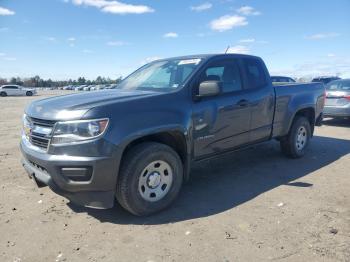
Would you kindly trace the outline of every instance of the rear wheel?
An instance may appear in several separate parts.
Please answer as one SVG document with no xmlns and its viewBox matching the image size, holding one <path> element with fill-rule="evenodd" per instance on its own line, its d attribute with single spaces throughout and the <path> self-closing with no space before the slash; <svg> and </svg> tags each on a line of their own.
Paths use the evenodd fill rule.
<svg viewBox="0 0 350 262">
<path fill-rule="evenodd" d="M 6 97 L 7 95 L 7 93 L 5 92 L 0 92 L 0 96 L 2 97 Z"/>
<path fill-rule="evenodd" d="M 148 142 L 136 146 L 130 150 L 124 158 L 118 178 L 116 196 L 119 204 L 134 215 L 143 216 L 150 215 L 168 207 L 174 201 L 178 194 L 182 185 L 183 177 L 183 168 L 181 160 L 177 153 L 173 149 L 166 145 L 158 143 Z"/>
<path fill-rule="evenodd" d="M 34 94 L 30 91 L 27 91 L 26 94 L 26 96 L 32 96 Z"/>
<path fill-rule="evenodd" d="M 311 136 L 311 129 L 310 124 L 307 118 L 301 116 L 297 116 L 294 121 L 287 136 L 281 139 L 280 143 L 282 152 L 288 156 L 292 158 L 299 158 L 305 155 L 306 150 Z"/>
</svg>

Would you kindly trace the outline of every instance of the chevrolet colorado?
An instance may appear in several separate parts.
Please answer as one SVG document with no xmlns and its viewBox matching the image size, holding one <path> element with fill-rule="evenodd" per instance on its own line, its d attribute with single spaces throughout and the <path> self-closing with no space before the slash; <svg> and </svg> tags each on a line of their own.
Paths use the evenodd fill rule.
<svg viewBox="0 0 350 262">
<path fill-rule="evenodd" d="M 325 96 L 323 83 L 295 84 L 284 86 L 273 86 L 268 72 L 262 59 L 254 56 L 231 54 L 218 55 L 198 55 L 158 60 L 143 66 L 121 82 L 117 89 L 61 96 L 35 101 L 26 108 L 23 118 L 23 132 L 20 145 L 23 156 L 22 163 L 31 178 L 35 180 L 39 186 L 48 186 L 55 192 L 80 205 L 97 208 L 111 208 L 116 200 L 128 211 L 139 216 L 152 214 L 169 206 L 177 196 L 184 181 L 188 180 L 192 163 L 257 143 L 273 139 L 279 139 L 283 153 L 293 158 L 298 158 L 304 155 L 316 125 L 321 122 Z"/>
</svg>

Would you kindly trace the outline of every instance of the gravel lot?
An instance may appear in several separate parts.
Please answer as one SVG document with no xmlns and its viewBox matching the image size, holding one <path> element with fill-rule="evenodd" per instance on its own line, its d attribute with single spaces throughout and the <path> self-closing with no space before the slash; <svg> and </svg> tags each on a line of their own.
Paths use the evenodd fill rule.
<svg viewBox="0 0 350 262">
<path fill-rule="evenodd" d="M 33 97 L 12 97 L 0 98 L 0 136 L 1 140 L 0 149 L 0 261 L 269 261 L 273 260 L 296 261 L 350 261 L 350 120 L 327 120 L 322 127 L 317 128 L 308 153 L 303 159 L 293 160 L 284 157 L 280 152 L 278 142 L 266 143 L 210 161 L 200 163 L 193 169 L 190 182 L 184 186 L 179 198 L 171 208 L 157 215 L 145 218 L 138 218 L 128 214 L 118 206 L 110 210 L 96 210 L 74 206 L 65 199 L 55 194 L 47 188 L 38 189 L 27 176 L 20 163 L 21 154 L 18 147 L 21 128 L 21 116 L 26 105 L 36 99 L 69 92 L 43 91 Z"/>
</svg>

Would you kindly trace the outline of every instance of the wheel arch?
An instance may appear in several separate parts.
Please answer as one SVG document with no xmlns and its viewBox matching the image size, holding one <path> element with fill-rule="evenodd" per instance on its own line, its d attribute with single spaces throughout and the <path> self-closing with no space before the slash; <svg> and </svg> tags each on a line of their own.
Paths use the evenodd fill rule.
<svg viewBox="0 0 350 262">
<path fill-rule="evenodd" d="M 183 164 L 184 178 L 185 182 L 189 179 L 190 161 L 188 146 L 187 140 L 185 135 L 182 131 L 178 130 L 169 130 L 167 131 L 160 131 L 136 137 L 128 141 L 128 142 L 124 147 L 121 158 L 120 164 L 122 164 L 126 156 L 130 149 L 142 143 L 149 142 L 154 142 L 164 144 L 172 148 L 179 156 Z"/>
<path fill-rule="evenodd" d="M 311 129 L 311 136 L 313 136 L 315 124 L 315 109 L 312 107 L 305 107 L 300 109 L 295 113 L 290 125 L 289 128 L 290 129 L 292 124 L 295 120 L 297 117 L 301 116 L 305 117 L 309 121 Z"/>
</svg>

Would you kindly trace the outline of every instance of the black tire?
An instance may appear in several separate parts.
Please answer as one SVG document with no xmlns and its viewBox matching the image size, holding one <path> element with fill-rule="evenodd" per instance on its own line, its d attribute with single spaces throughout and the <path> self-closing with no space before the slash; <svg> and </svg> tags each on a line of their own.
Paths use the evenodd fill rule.
<svg viewBox="0 0 350 262">
<path fill-rule="evenodd" d="M 116 197 L 121 206 L 133 214 L 139 216 L 146 216 L 160 211 L 168 207 L 176 198 L 181 188 L 183 180 L 183 167 L 182 162 L 178 154 L 173 149 L 166 145 L 152 142 L 147 142 L 138 145 L 131 149 L 123 159 L 118 178 L 116 194 Z M 145 168 L 154 161 L 162 161 L 170 166 L 172 174 L 172 182 L 166 194 L 160 199 L 154 202 L 148 201 L 141 195 L 139 187 L 139 181 Z M 147 182 L 150 175 L 147 175 Z"/>
<path fill-rule="evenodd" d="M 34 94 L 30 91 L 27 91 L 26 94 L 26 96 L 32 96 Z"/>
<path fill-rule="evenodd" d="M 1 92 L 0 95 L 2 97 L 6 97 L 7 95 L 7 93 L 5 92 Z"/>
<path fill-rule="evenodd" d="M 300 158 L 304 156 L 311 137 L 311 127 L 309 122 L 307 118 L 301 116 L 297 116 L 294 120 L 292 125 L 287 136 L 281 139 L 280 144 L 282 152 L 288 156 L 288 157 L 295 158 Z M 301 135 L 305 134 L 305 137 L 306 141 L 304 142 L 302 148 L 300 145 L 300 141 L 298 144 L 298 132 L 301 131 Z"/>
</svg>

